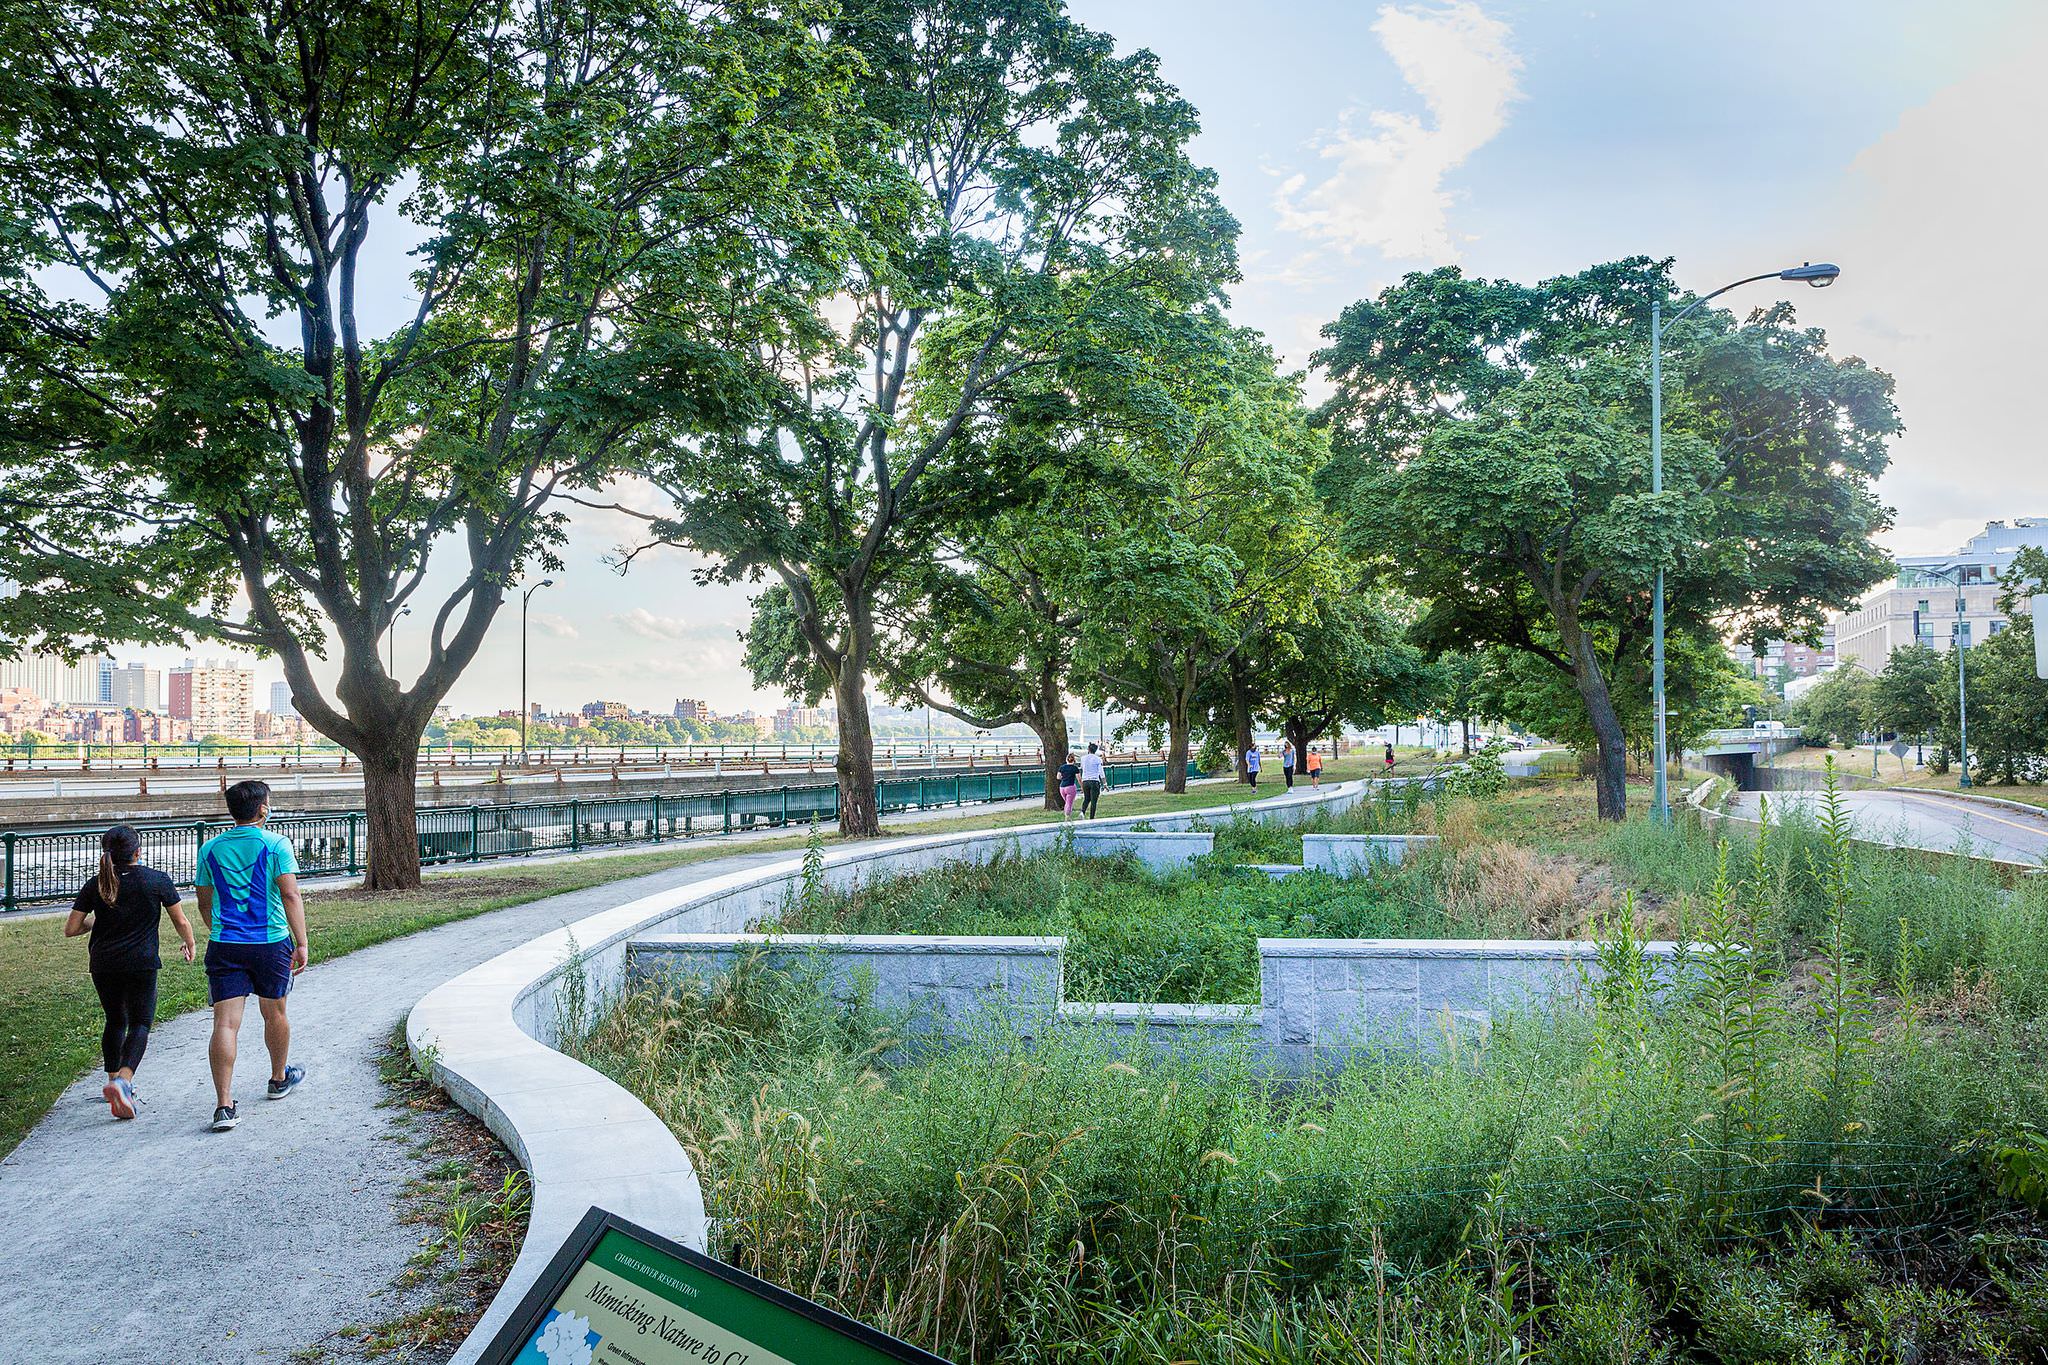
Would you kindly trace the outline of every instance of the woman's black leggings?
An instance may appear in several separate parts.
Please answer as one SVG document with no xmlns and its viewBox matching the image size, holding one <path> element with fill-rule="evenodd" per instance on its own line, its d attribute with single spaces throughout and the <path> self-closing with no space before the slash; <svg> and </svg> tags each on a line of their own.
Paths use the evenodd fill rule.
<svg viewBox="0 0 2048 1365">
<path fill-rule="evenodd" d="M 144 1054 L 156 1007 L 158 971 L 95 971 L 91 975 L 106 1018 L 102 1036 L 103 1062 L 108 1073 L 138 1067 Z"/>
</svg>

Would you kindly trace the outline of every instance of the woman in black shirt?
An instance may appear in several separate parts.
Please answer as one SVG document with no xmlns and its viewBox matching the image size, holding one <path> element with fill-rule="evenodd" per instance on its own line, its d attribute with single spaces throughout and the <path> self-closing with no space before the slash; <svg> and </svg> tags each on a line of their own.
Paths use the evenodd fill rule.
<svg viewBox="0 0 2048 1365">
<path fill-rule="evenodd" d="M 183 959 L 190 964 L 195 956 L 194 934 L 179 906 L 179 893 L 165 873 L 138 864 L 139 836 L 131 826 L 118 825 L 104 833 L 98 875 L 79 891 L 64 929 L 67 938 L 89 933 L 89 970 L 106 1018 L 102 1036 L 103 1061 L 109 1078 L 102 1090 L 115 1119 L 132 1119 L 137 1114 L 132 1079 L 143 1054 L 155 1013 L 161 913 L 167 909 L 182 943 Z"/>
</svg>

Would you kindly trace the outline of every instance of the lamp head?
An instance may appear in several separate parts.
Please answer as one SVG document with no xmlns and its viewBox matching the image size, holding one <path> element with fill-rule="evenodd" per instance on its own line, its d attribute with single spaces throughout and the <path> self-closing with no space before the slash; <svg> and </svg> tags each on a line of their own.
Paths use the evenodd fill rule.
<svg viewBox="0 0 2048 1365">
<path fill-rule="evenodd" d="M 1804 282 L 1815 288 L 1827 287 L 1836 280 L 1841 272 L 1839 267 L 1830 263 L 1805 263 L 1798 267 L 1789 268 L 1779 272 L 1779 279 L 1790 282 Z"/>
</svg>

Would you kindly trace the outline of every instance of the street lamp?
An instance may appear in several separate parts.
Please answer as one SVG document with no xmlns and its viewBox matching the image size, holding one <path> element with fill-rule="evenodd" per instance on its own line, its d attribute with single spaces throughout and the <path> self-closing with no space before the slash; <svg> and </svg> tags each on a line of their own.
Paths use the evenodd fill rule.
<svg viewBox="0 0 2048 1365">
<path fill-rule="evenodd" d="M 520 748 L 522 769 L 528 766 L 528 727 L 530 712 L 527 693 L 528 610 L 531 596 L 540 589 L 552 586 L 552 579 L 544 579 L 524 590 L 522 596 L 520 670 Z"/>
<path fill-rule="evenodd" d="M 387 630 L 387 672 L 396 682 L 395 663 L 395 627 L 398 619 L 410 614 L 412 609 L 408 606 L 400 608 L 392 617 Z"/>
<path fill-rule="evenodd" d="M 1755 275 L 1731 283 L 1696 299 L 1667 322 L 1662 319 L 1661 280 L 1651 302 L 1651 426 L 1652 494 L 1662 493 L 1662 409 L 1661 348 L 1667 330 L 1713 299 L 1743 285 L 1769 279 L 1804 283 L 1817 288 L 1831 285 L 1841 272 L 1834 264 L 1808 264 Z M 1653 742 L 1654 780 L 1653 816 L 1661 823 L 1670 823 L 1665 668 L 1665 575 L 1661 564 L 1656 573 L 1653 606 Z"/>
<path fill-rule="evenodd" d="M 1967 622 L 1965 618 L 1966 602 L 1960 566 L 1947 570 L 1917 567 L 1912 571 L 1916 574 L 1939 579 L 1954 586 L 1956 622 L 1954 633 L 1954 645 L 1958 670 L 1959 738 L 1959 786 L 1965 788 L 1972 786 L 1968 765 L 1967 737 L 1966 654 Z"/>
</svg>

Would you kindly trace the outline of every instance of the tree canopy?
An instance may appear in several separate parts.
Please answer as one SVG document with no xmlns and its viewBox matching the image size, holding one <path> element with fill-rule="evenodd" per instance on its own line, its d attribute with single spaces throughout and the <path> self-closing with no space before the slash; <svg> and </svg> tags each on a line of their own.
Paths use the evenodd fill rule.
<svg viewBox="0 0 2048 1365">
<path fill-rule="evenodd" d="M 1854 359 L 1832 358 L 1821 332 L 1796 328 L 1789 304 L 1762 309 L 1741 326 L 1726 312 L 1705 309 L 1669 334 L 1663 494 L 1650 493 L 1646 326 L 1651 298 L 1671 295 L 1667 264 L 1635 258 L 1528 286 L 1466 279 L 1455 267 L 1416 275 L 1344 311 L 1317 358 L 1337 387 L 1323 414 L 1332 431 L 1333 459 L 1322 483 L 1347 518 L 1349 548 L 1409 595 L 1430 603 L 1418 633 L 1435 650 L 1497 645 L 1543 660 L 1574 685 L 1599 751 L 1598 809 L 1613 820 L 1624 815 L 1626 738 L 1613 695 L 1614 677 L 1647 651 L 1653 576 L 1665 571 L 1670 632 L 1707 640 L 1722 632 L 1802 638 L 1887 567 L 1869 537 L 1888 523 L 1872 489 L 1897 426 L 1889 378 Z"/>
</svg>

